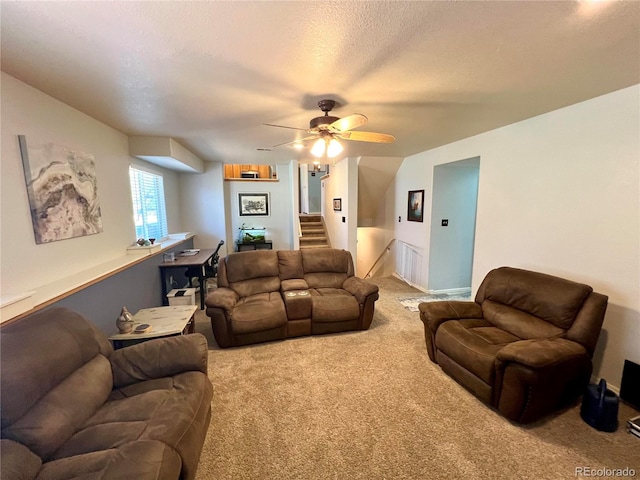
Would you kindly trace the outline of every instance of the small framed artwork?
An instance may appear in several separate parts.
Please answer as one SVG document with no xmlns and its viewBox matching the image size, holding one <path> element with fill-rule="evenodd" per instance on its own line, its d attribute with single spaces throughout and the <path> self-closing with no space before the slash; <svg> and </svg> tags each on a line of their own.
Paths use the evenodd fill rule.
<svg viewBox="0 0 640 480">
<path fill-rule="evenodd" d="M 239 207 L 239 216 L 270 216 L 269 207 L 269 193 L 238 193 Z"/>
<path fill-rule="evenodd" d="M 424 194 L 424 190 L 414 190 L 408 192 L 408 205 L 407 220 L 410 221 L 423 222 L 423 214 Z"/>
<path fill-rule="evenodd" d="M 334 198 L 333 201 L 333 210 L 336 211 L 341 211 L 342 209 L 342 207 L 341 198 Z"/>
</svg>

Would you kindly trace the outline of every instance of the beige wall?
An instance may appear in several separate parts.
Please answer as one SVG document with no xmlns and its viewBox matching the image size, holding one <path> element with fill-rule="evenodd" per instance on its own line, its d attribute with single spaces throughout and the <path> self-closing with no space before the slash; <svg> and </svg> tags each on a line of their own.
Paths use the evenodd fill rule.
<svg viewBox="0 0 640 480">
<path fill-rule="evenodd" d="M 149 170 L 164 173 L 169 231 L 181 231 L 177 174 L 134 159 L 128 155 L 128 140 L 127 136 L 31 87 L 2 72 L 1 79 L 1 142 L 2 154 L 0 167 L 1 189 L 0 275 L 2 296 L 22 293 L 127 254 L 126 247 L 134 243 L 135 239 L 128 171 L 130 163 L 144 164 Z M 92 154 L 95 160 L 98 192 L 103 226 L 103 233 L 44 244 L 36 245 L 33 232 L 17 135 L 25 135 L 28 142 L 52 142 L 59 145 Z"/>
</svg>

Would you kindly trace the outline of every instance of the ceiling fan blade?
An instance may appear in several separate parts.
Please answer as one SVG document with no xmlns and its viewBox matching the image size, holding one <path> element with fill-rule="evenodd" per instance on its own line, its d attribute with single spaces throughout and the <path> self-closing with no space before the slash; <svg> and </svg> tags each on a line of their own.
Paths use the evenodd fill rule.
<svg viewBox="0 0 640 480">
<path fill-rule="evenodd" d="M 387 134 L 370 132 L 365 132 L 355 131 L 353 132 L 346 132 L 338 133 L 337 136 L 346 140 L 362 141 L 366 142 L 383 143 L 391 143 L 395 141 L 395 137 L 391 135 Z"/>
<path fill-rule="evenodd" d="M 330 127 L 335 130 L 342 132 L 348 131 L 363 125 L 368 122 L 368 118 L 361 114 L 353 114 L 346 117 L 341 118 L 332 123 L 331 123 Z"/>
<path fill-rule="evenodd" d="M 308 140 L 317 138 L 319 136 L 315 135 L 312 135 L 298 140 L 294 140 L 278 144 L 271 147 L 269 148 L 273 148 L 281 146 L 293 144 L 297 143 L 301 143 Z"/>
<path fill-rule="evenodd" d="M 302 128 L 293 127 L 274 124 L 263 123 L 264 126 L 269 126 L 274 127 L 291 129 L 298 130 L 306 131 L 306 129 Z"/>
</svg>

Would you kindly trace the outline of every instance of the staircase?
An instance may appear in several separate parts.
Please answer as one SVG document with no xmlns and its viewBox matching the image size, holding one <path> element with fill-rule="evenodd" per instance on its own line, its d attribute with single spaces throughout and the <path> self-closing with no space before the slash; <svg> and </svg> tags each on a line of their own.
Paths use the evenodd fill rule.
<svg viewBox="0 0 640 480">
<path fill-rule="evenodd" d="M 307 214 L 299 216 L 301 233 L 300 242 L 300 249 L 307 249 L 328 248 L 330 247 L 328 238 L 321 215 L 310 215 Z"/>
</svg>

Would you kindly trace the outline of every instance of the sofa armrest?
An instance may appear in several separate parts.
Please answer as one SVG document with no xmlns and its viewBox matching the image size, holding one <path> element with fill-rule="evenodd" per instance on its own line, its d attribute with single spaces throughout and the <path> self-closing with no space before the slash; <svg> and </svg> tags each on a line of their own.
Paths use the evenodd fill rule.
<svg viewBox="0 0 640 480">
<path fill-rule="evenodd" d="M 207 374 L 208 344 L 203 334 L 195 333 L 194 334 L 182 335 L 151 340 L 114 351 L 109 359 L 111 363 L 115 388 L 119 388 L 142 381 L 172 376 L 187 371 L 200 371 Z"/>
<path fill-rule="evenodd" d="M 442 323 L 449 320 L 456 320 L 468 318 L 483 318 L 481 305 L 474 302 L 460 301 L 438 301 L 434 302 L 426 302 L 419 304 L 420 317 L 424 324 L 428 327 L 431 332 L 435 332 Z"/>
<path fill-rule="evenodd" d="M 511 343 L 499 350 L 496 356 L 497 360 L 503 363 L 513 362 L 536 369 L 551 367 L 574 358 L 588 356 L 587 350 L 580 344 L 576 342 L 562 338 L 553 338 L 551 339 L 540 339 L 524 340 Z"/>
<path fill-rule="evenodd" d="M 220 308 L 230 313 L 240 298 L 237 293 L 230 288 L 220 287 L 208 295 L 205 300 L 206 306 L 212 308 Z"/>
<path fill-rule="evenodd" d="M 3 479 L 22 480 L 30 480 L 36 478 L 42 464 L 41 458 L 24 445 L 9 439 L 0 439 L 1 470 L 1 476 Z"/>
<path fill-rule="evenodd" d="M 356 297 L 358 303 L 363 304 L 370 295 L 374 294 L 378 294 L 379 288 L 377 285 L 357 277 L 353 276 L 346 279 L 343 284 L 343 289 Z"/>
</svg>

